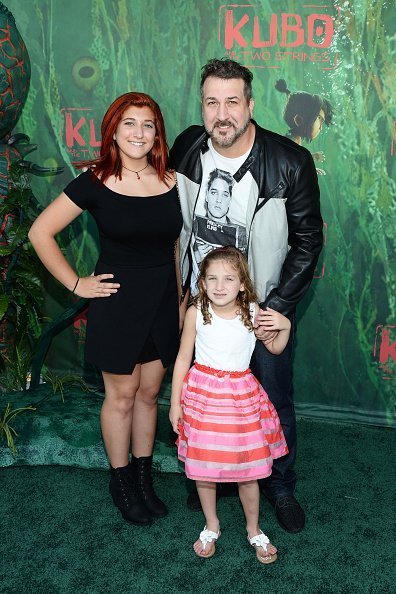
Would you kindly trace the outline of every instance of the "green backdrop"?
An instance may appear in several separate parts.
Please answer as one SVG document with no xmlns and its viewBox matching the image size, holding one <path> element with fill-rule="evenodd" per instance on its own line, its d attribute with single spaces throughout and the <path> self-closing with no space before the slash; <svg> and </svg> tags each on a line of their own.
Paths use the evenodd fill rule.
<svg viewBox="0 0 396 594">
<path fill-rule="evenodd" d="M 308 4 L 291 0 L 257 0 L 252 4 L 225 4 L 217 0 L 5 0 L 28 49 L 32 65 L 31 89 L 16 131 L 23 131 L 40 147 L 34 158 L 41 165 L 65 165 L 65 173 L 58 177 L 32 180 L 33 189 L 43 207 L 51 201 L 76 174 L 72 163 L 96 155 L 100 140 L 100 123 L 106 107 L 119 95 L 132 89 L 148 92 L 159 102 L 165 117 L 169 143 L 188 125 L 200 122 L 199 80 L 200 68 L 209 58 L 229 55 L 252 68 L 254 75 L 255 118 L 263 126 L 283 134 L 288 130 L 282 116 L 286 97 L 273 88 L 277 79 L 285 78 L 290 90 L 318 93 L 331 102 L 335 112 L 333 124 L 308 146 L 313 151 L 323 151 L 326 159 L 320 166 L 326 173 L 319 176 L 326 241 L 311 290 L 299 308 L 299 327 L 295 358 L 296 411 L 306 415 L 395 426 L 396 358 L 396 260 L 395 152 L 396 118 L 395 104 L 396 56 L 395 10 L 393 1 L 351 0 Z M 69 371 L 87 374 L 83 361 L 85 318 L 81 316 L 55 339 L 46 361 L 56 372 Z M 80 275 L 91 273 L 97 253 L 95 228 L 85 214 L 59 238 L 68 258 L 76 265 Z M 48 278 L 47 315 L 53 318 L 71 303 L 72 296 Z"/>
</svg>

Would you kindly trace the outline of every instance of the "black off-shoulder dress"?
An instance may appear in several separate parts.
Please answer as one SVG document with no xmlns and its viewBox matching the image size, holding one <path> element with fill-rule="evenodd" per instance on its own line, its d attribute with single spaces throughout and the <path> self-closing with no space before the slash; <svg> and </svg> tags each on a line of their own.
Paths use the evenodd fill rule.
<svg viewBox="0 0 396 594">
<path fill-rule="evenodd" d="M 64 192 L 75 204 L 91 213 L 98 227 L 100 240 L 100 253 L 94 274 L 113 273 L 115 278 L 108 282 L 119 282 L 121 286 L 116 293 L 108 297 L 91 299 L 89 307 L 85 351 L 86 360 L 106 372 L 117 374 L 132 374 L 135 364 L 160 359 L 165 368 L 175 360 L 179 344 L 178 301 L 174 254 L 174 245 L 182 226 L 182 220 L 176 187 L 160 195 L 147 197 L 126 196 L 112 191 L 99 181 L 89 169 L 80 175 L 65 188 Z"/>
</svg>

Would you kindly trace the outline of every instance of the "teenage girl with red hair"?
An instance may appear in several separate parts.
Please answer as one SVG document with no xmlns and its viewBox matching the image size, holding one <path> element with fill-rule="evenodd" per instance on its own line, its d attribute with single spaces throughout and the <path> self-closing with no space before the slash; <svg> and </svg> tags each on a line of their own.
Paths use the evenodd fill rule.
<svg viewBox="0 0 396 594">
<path fill-rule="evenodd" d="M 99 159 L 83 163 L 87 167 L 39 216 L 30 230 L 29 237 L 41 260 L 50 273 L 68 289 L 79 296 L 90 299 L 86 343 L 86 360 L 101 369 L 105 388 L 105 397 L 101 413 L 102 433 L 111 467 L 110 494 L 126 521 L 143 525 L 151 523 L 152 518 L 167 515 L 167 508 L 153 491 L 151 465 L 157 415 L 157 395 L 167 367 L 174 361 L 178 350 L 179 317 L 175 257 L 175 245 L 181 229 L 182 221 L 174 177 L 168 168 L 168 150 L 163 119 L 158 104 L 147 94 L 130 92 L 116 99 L 106 112 L 101 126 L 102 141 Z M 87 209 L 96 221 L 100 239 L 100 254 L 94 273 L 84 278 L 68 263 L 57 244 L 55 236 L 80 215 Z M 132 461 L 128 457 L 132 439 Z"/>
</svg>

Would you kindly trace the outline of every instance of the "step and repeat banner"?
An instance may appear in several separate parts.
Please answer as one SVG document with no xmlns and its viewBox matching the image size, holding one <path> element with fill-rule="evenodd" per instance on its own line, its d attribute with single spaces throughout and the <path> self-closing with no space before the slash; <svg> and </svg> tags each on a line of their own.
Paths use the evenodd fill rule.
<svg viewBox="0 0 396 594">
<path fill-rule="evenodd" d="M 298 310 L 299 326 L 294 365 L 296 410 L 301 414 L 333 419 L 395 426 L 396 381 L 396 207 L 395 203 L 396 137 L 395 85 L 396 77 L 396 14 L 393 0 L 351 0 L 312 2 L 284 0 L 226 4 L 219 0 L 67 0 L 7 0 L 3 2 L 13 14 L 30 56 L 32 73 L 28 98 L 16 130 L 28 134 L 39 149 L 30 158 L 42 166 L 65 166 L 62 176 L 32 179 L 33 190 L 41 205 L 46 206 L 76 174 L 75 163 L 98 155 L 100 144 L 100 123 L 107 106 L 121 94 L 134 89 L 152 94 L 163 110 L 170 146 L 177 134 L 190 124 L 201 122 L 199 86 L 200 68 L 209 58 L 229 56 L 252 69 L 256 120 L 264 127 L 289 136 L 306 146 L 314 155 L 320 184 L 325 243 L 311 289 Z M 71 371 L 85 375 L 93 372 L 84 366 L 83 353 L 86 320 L 84 312 L 54 340 L 46 362 L 57 373 Z M 95 226 L 86 213 L 60 236 L 60 244 L 81 275 L 91 273 L 98 253 Z M 48 278 L 46 315 L 53 319 L 72 303 L 72 296 Z M 301 133 L 301 121 L 314 121 L 322 108 L 325 123 L 315 138 L 310 130 Z"/>
</svg>

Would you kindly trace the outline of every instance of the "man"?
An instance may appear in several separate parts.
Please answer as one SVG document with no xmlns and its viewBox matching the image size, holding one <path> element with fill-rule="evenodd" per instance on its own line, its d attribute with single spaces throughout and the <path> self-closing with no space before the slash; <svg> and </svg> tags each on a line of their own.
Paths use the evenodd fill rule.
<svg viewBox="0 0 396 594">
<path fill-rule="evenodd" d="M 246 228 L 247 244 L 246 252 L 262 309 L 268 306 L 290 317 L 294 328 L 295 309 L 310 285 L 322 244 L 322 219 L 320 214 L 318 182 L 314 164 L 309 151 L 284 137 L 261 128 L 252 118 L 254 104 L 251 86 L 253 75 L 247 68 L 229 59 L 213 59 L 203 66 L 201 80 L 202 111 L 204 126 L 191 126 L 177 138 L 171 151 L 171 160 L 177 172 L 178 186 L 184 223 L 180 239 L 180 253 L 183 281 L 186 287 L 191 281 L 191 270 L 194 264 L 194 222 L 205 202 L 205 181 L 214 167 L 230 173 L 234 179 L 232 203 L 228 215 L 231 222 Z M 251 362 L 251 368 L 266 390 L 278 413 L 289 448 L 289 454 L 274 462 L 272 476 L 260 481 L 260 488 L 274 507 L 278 521 L 285 530 L 292 533 L 300 532 L 305 524 L 305 513 L 294 496 L 296 477 L 293 469 L 296 453 L 296 422 L 293 403 L 292 362 L 293 330 L 288 346 L 282 355 L 274 356 L 258 340 Z M 262 331 L 260 314 L 256 321 L 256 336 L 261 339 L 269 338 L 269 334 Z M 196 290 L 193 282 L 190 288 L 194 294 Z"/>
</svg>

